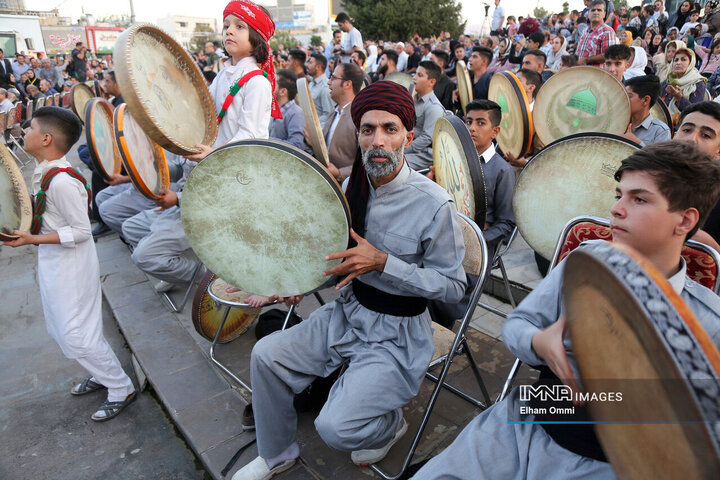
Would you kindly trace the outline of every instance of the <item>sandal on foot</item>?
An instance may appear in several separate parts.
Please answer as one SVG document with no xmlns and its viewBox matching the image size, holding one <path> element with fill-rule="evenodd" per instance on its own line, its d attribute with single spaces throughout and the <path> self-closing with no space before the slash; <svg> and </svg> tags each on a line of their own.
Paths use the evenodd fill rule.
<svg viewBox="0 0 720 480">
<path fill-rule="evenodd" d="M 71 394 L 77 396 L 84 395 L 105 388 L 105 386 L 96 382 L 92 380 L 92 377 L 88 377 L 80 383 L 71 389 Z"/>
<path fill-rule="evenodd" d="M 91 416 L 91 420 L 98 422 L 102 422 L 110 420 L 120 414 L 123 409 L 124 409 L 137 398 L 136 392 L 129 394 L 124 401 L 112 402 L 107 401 L 101 405 L 95 413 Z M 98 416 L 97 412 L 105 412 L 105 416 Z"/>
</svg>

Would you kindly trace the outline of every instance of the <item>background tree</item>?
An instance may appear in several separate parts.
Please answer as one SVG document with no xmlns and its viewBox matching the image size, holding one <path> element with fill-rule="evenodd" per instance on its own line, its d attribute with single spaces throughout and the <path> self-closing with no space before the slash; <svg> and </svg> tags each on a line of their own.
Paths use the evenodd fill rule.
<svg viewBox="0 0 720 480">
<path fill-rule="evenodd" d="M 457 0 L 388 0 L 381 2 L 374 0 L 345 0 L 347 12 L 353 20 L 353 25 L 361 31 L 363 38 L 396 41 L 405 41 L 413 37 L 416 33 L 423 37 L 437 35 L 442 31 L 449 31 L 454 38 L 463 33 L 467 22 L 462 21 L 462 8 Z"/>
<path fill-rule="evenodd" d="M 200 24 L 196 24 L 193 34 L 188 46 L 190 52 L 197 52 L 204 49 L 206 43 L 216 41 L 218 36 L 209 25 Z"/>
<path fill-rule="evenodd" d="M 563 8 L 562 13 L 568 14 L 569 12 L 569 2 L 565 1 L 562 5 Z"/>
<path fill-rule="evenodd" d="M 276 31 L 274 36 L 270 40 L 270 45 L 271 49 L 276 50 L 279 44 L 283 44 L 286 50 L 292 49 L 297 47 L 301 43 L 287 31 L 281 31 Z"/>
<path fill-rule="evenodd" d="M 542 7 L 535 7 L 533 11 L 533 15 L 536 19 L 541 20 L 547 17 L 549 14 L 548 10 Z"/>
<path fill-rule="evenodd" d="M 318 35 L 312 35 L 310 39 L 310 44 L 313 46 L 320 46 L 322 43 L 322 38 Z"/>
</svg>

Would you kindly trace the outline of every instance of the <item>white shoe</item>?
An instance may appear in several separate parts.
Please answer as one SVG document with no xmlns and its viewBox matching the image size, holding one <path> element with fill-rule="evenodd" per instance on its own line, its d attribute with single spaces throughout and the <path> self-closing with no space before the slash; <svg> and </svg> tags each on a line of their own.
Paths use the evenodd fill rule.
<svg viewBox="0 0 720 480">
<path fill-rule="evenodd" d="M 173 289 L 175 286 L 175 284 L 169 282 L 163 281 L 159 281 L 154 287 L 157 292 L 162 293 L 166 293 Z"/>
<path fill-rule="evenodd" d="M 377 449 L 365 449 L 351 452 L 351 458 L 354 463 L 359 466 L 367 466 L 381 461 L 387 454 L 391 448 L 406 432 L 408 428 L 408 424 L 401 415 L 395 435 L 385 446 Z"/>
<path fill-rule="evenodd" d="M 239 470 L 233 475 L 232 480 L 267 480 L 280 473 L 292 467 L 295 463 L 296 459 L 289 460 L 277 465 L 273 469 L 269 469 L 266 460 L 259 456 Z"/>
</svg>

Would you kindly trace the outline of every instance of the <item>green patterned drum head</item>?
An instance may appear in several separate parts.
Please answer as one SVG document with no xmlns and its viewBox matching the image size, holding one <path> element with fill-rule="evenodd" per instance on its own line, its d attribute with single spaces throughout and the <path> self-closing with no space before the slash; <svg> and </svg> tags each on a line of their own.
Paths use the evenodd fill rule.
<svg viewBox="0 0 720 480">
<path fill-rule="evenodd" d="M 566 223 L 573 218 L 582 215 L 588 215 L 607 218 L 615 199 L 616 182 L 613 176 L 621 162 L 639 148 L 636 144 L 619 136 L 595 133 L 574 135 L 560 140 L 544 148 L 524 167 L 517 181 L 513 198 L 513 209 L 517 225 L 523 237 L 533 249 L 547 259 L 552 258 L 555 246 Z"/>
<path fill-rule="evenodd" d="M 480 160 L 469 132 L 464 124 L 457 116 L 441 117 L 436 123 L 433 135 L 433 160 L 436 182 L 448 191 L 458 211 L 470 217 L 479 225 L 484 225 L 487 203 L 483 171 Z"/>
<path fill-rule="evenodd" d="M 19 168 L 5 146 L 0 143 L 0 242 L 18 238 L 10 233 L 15 230 L 28 231 L 31 225 L 33 211 L 31 199 Z"/>
<path fill-rule="evenodd" d="M 496 138 L 499 145 L 503 152 L 510 153 L 517 158 L 525 156 L 530 148 L 533 134 L 529 106 L 527 98 L 520 82 L 512 72 L 500 72 L 493 75 L 489 88 L 488 99 L 496 102 L 500 106 L 502 115 L 500 132 Z"/>
<path fill-rule="evenodd" d="M 213 152 L 195 167 L 187 180 L 182 197 L 182 218 L 184 229 L 194 251 L 210 270 L 231 284 L 247 292 L 264 295 L 278 294 L 284 296 L 304 294 L 320 288 L 330 280 L 321 274 L 341 261 L 324 261 L 325 255 L 347 249 L 351 222 L 344 194 L 335 180 L 317 161 L 302 151 L 278 142 L 263 140 L 248 140 L 227 145 Z"/>
<path fill-rule="evenodd" d="M 541 143 L 545 145 L 572 134 L 587 132 L 600 132 L 620 135 L 624 133 L 630 121 L 630 103 L 623 85 L 612 75 L 598 68 L 585 66 L 571 68 L 555 74 L 546 81 L 537 93 L 533 111 L 533 125 Z"/>
</svg>

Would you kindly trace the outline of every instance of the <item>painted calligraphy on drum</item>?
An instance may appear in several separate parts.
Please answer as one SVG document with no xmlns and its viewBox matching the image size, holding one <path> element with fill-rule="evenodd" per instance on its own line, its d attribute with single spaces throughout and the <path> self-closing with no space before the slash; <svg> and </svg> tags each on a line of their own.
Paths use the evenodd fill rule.
<svg viewBox="0 0 720 480">
<path fill-rule="evenodd" d="M 252 180 L 247 174 L 241 171 L 238 171 L 235 177 L 237 182 L 240 184 L 245 186 L 251 184 Z"/>
<path fill-rule="evenodd" d="M 448 192 L 455 203 L 458 211 L 467 215 L 473 216 L 470 192 L 465 183 L 465 171 L 463 163 L 456 160 L 461 158 L 460 152 L 456 152 L 455 143 L 444 134 L 440 139 L 440 156 L 444 162 L 438 172 L 438 181 Z"/>
</svg>

